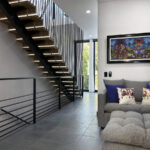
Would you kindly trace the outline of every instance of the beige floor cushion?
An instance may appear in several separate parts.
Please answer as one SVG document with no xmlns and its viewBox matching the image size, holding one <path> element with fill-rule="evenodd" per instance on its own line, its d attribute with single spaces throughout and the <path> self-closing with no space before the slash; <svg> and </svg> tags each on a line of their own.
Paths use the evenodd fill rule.
<svg viewBox="0 0 150 150">
<path fill-rule="evenodd" d="M 150 114 L 142 114 L 135 112 L 130 111 L 126 112 L 120 111 L 115 111 L 111 113 L 111 117 L 106 127 L 103 131 L 102 133 L 102 137 L 103 141 L 108 142 L 112 142 L 117 143 L 130 145 L 139 146 L 146 148 L 150 148 Z"/>
</svg>

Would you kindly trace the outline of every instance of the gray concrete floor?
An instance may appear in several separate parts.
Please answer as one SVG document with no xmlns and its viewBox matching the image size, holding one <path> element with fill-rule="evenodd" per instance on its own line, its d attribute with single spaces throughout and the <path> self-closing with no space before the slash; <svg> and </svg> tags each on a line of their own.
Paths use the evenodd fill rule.
<svg viewBox="0 0 150 150">
<path fill-rule="evenodd" d="M 32 125 L 20 131 L 13 135 L 12 135 L 4 140 L 0 141 L 0 150 L 101 150 L 100 128 L 98 127 L 97 122 L 96 114 L 97 108 L 97 94 L 93 94 L 85 93 L 84 94 L 83 100 L 77 100 L 73 103 L 69 104 L 59 111 L 49 116 L 44 118 L 37 123 L 36 125 Z"/>
</svg>

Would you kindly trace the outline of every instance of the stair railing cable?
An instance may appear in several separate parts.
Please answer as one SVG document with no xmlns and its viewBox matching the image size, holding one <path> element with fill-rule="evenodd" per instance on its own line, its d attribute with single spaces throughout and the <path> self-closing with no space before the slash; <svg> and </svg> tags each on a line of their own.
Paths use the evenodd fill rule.
<svg viewBox="0 0 150 150">
<path fill-rule="evenodd" d="M 72 76 L 75 76 L 74 68 L 76 65 L 78 74 L 77 77 L 77 83 L 79 87 L 80 85 L 80 80 L 79 76 L 81 76 L 81 68 L 82 58 L 81 60 L 82 52 L 82 45 L 77 47 L 78 49 L 77 66 L 75 63 L 74 50 L 75 52 L 74 46 L 74 42 L 79 40 L 83 40 L 83 33 L 80 27 L 78 27 L 76 23 L 60 8 L 55 4 L 53 0 L 29 0 L 36 8 L 37 15 L 41 18 L 42 18 L 44 27 L 49 31 L 49 35 L 53 40 L 54 38 L 54 44 L 58 50 L 60 55 L 61 53 L 63 61 L 68 68 Z"/>
</svg>

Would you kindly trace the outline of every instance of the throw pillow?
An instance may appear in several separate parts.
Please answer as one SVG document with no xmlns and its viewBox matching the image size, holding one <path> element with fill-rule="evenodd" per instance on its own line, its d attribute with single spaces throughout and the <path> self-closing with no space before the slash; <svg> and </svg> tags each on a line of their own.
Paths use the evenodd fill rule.
<svg viewBox="0 0 150 150">
<path fill-rule="evenodd" d="M 119 103 L 118 92 L 117 93 L 117 88 L 124 88 L 124 85 L 106 85 L 108 97 L 108 102 L 111 103 Z"/>
<path fill-rule="evenodd" d="M 142 104 L 145 105 L 150 105 L 150 89 L 144 88 L 143 89 L 143 97 Z"/>
<path fill-rule="evenodd" d="M 119 97 L 119 104 L 135 104 L 134 89 L 135 88 L 117 88 Z"/>
<path fill-rule="evenodd" d="M 145 88 L 150 89 L 150 83 L 146 85 L 148 86 Z"/>
<path fill-rule="evenodd" d="M 135 93 L 134 97 L 135 95 L 135 100 L 138 102 L 142 102 L 143 88 L 147 88 L 146 87 L 148 83 L 148 81 L 133 81 L 125 80 L 125 88 L 134 88 L 134 93 L 135 91 L 134 95 Z"/>
</svg>

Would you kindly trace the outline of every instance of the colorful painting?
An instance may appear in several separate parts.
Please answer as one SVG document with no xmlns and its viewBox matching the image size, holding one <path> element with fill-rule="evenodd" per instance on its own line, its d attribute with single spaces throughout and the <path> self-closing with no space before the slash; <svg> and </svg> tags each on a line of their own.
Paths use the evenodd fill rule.
<svg viewBox="0 0 150 150">
<path fill-rule="evenodd" d="M 150 61 L 150 36 L 140 36 L 128 37 L 130 36 L 125 37 L 121 37 L 111 36 L 112 37 L 108 37 L 108 52 L 109 54 L 108 58 L 108 62 L 126 62 L 143 61 Z"/>
</svg>

